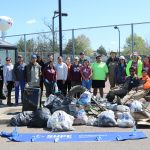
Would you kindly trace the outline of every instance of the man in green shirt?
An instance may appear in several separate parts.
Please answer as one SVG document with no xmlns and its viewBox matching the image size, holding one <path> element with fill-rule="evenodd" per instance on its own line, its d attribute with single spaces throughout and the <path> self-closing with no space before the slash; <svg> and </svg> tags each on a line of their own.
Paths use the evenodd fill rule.
<svg viewBox="0 0 150 150">
<path fill-rule="evenodd" d="M 92 88 L 94 89 L 93 94 L 95 96 L 97 95 L 97 91 L 99 88 L 100 95 L 102 99 L 103 97 L 103 89 L 105 86 L 105 81 L 107 80 L 108 68 L 106 64 L 107 63 L 102 62 L 102 58 L 101 60 L 102 56 L 101 55 L 97 55 L 99 56 L 96 56 L 96 62 L 93 63 L 91 67 L 92 67 Z"/>
</svg>

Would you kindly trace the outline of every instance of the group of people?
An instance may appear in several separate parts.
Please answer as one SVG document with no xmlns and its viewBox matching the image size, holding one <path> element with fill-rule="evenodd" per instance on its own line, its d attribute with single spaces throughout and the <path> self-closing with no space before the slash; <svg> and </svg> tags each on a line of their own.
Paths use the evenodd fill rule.
<svg viewBox="0 0 150 150">
<path fill-rule="evenodd" d="M 6 63 L 0 66 L 0 99 L 5 99 L 5 95 L 3 93 L 3 83 L 7 88 L 7 105 L 12 105 L 11 100 L 11 92 L 13 87 L 15 87 L 15 100 L 16 106 L 19 102 L 19 86 L 21 90 L 21 100 L 23 100 L 23 95 L 25 86 L 33 87 L 37 87 L 41 88 L 42 93 L 44 84 L 46 91 L 46 97 L 59 91 L 65 96 L 73 86 L 80 85 L 84 86 L 91 92 L 91 88 L 93 88 L 93 95 L 96 96 L 99 88 L 100 97 L 103 98 L 103 89 L 108 77 L 109 79 L 111 89 L 118 85 L 127 83 L 128 76 L 132 76 L 132 73 L 134 69 L 135 75 L 138 79 L 142 78 L 142 69 L 146 70 L 148 76 L 150 73 L 150 57 L 146 55 L 142 63 L 141 57 L 135 52 L 131 55 L 130 59 L 127 64 L 124 56 L 117 57 L 115 52 L 111 52 L 109 57 L 106 63 L 102 61 L 102 55 L 97 55 L 94 63 L 90 63 L 85 57 L 84 52 L 80 52 L 80 57 L 75 57 L 72 64 L 71 62 L 71 58 L 68 56 L 64 62 L 63 59 L 60 55 L 57 59 L 57 64 L 54 63 L 53 55 L 48 55 L 49 59 L 48 63 L 44 63 L 40 55 L 34 54 L 31 56 L 31 60 L 29 64 L 24 63 L 22 55 L 18 55 L 18 62 L 13 65 L 11 62 L 11 58 L 9 57 L 6 58 Z"/>
</svg>

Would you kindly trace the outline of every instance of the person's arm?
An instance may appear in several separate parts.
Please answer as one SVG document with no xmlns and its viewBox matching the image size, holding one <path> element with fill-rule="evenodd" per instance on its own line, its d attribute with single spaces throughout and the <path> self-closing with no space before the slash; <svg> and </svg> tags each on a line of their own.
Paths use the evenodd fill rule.
<svg viewBox="0 0 150 150">
<path fill-rule="evenodd" d="M 106 74 L 105 81 L 107 81 L 109 70 L 108 72 L 108 67 L 105 63 L 105 72 Z"/>
<path fill-rule="evenodd" d="M 83 71 L 83 67 L 80 68 L 80 72 L 82 79 L 82 80 L 86 80 L 86 78 L 84 76 Z"/>
<path fill-rule="evenodd" d="M 64 75 L 63 79 L 63 83 L 64 85 L 67 79 L 68 73 L 68 68 L 66 64 L 65 63 L 63 64 L 64 70 Z"/>
<path fill-rule="evenodd" d="M 92 77 L 92 68 L 90 66 L 90 72 L 89 79 L 93 78 Z"/>
</svg>

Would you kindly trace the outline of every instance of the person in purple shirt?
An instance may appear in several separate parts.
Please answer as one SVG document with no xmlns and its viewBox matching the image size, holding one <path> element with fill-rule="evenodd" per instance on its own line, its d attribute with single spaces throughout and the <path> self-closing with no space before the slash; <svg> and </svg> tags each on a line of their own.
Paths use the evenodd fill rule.
<svg viewBox="0 0 150 150">
<path fill-rule="evenodd" d="M 83 86 L 89 90 L 90 92 L 91 88 L 91 85 L 92 81 L 91 83 L 92 70 L 90 66 L 89 67 L 89 62 L 86 58 L 83 62 L 83 65 L 80 69 L 81 74 L 82 78 L 82 86 Z"/>
<path fill-rule="evenodd" d="M 81 75 L 80 71 L 79 58 L 77 57 L 75 57 L 74 62 L 75 63 L 71 66 L 70 71 L 71 79 L 71 83 L 72 87 L 77 85 L 81 85 Z"/>
</svg>

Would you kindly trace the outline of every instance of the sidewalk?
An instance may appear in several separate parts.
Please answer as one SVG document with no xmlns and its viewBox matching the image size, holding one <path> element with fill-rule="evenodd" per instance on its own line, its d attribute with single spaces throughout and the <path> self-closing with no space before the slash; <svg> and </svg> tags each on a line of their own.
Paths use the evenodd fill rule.
<svg viewBox="0 0 150 150">
<path fill-rule="evenodd" d="M 22 112 L 22 107 L 21 105 L 17 106 L 13 105 L 15 106 L 10 106 L 10 107 L 6 105 L 7 101 L 8 100 L 2 100 L 3 105 L 0 105 L 0 125 L 3 124 L 8 124 L 10 119 L 19 112 Z M 108 80 L 106 83 L 106 87 L 104 89 L 104 93 L 108 93 L 108 92 L 110 88 Z M 12 95 L 12 103 L 15 103 L 15 93 L 13 90 Z M 42 101 L 45 101 L 46 99 L 45 94 L 43 94 L 42 99 Z"/>
</svg>

